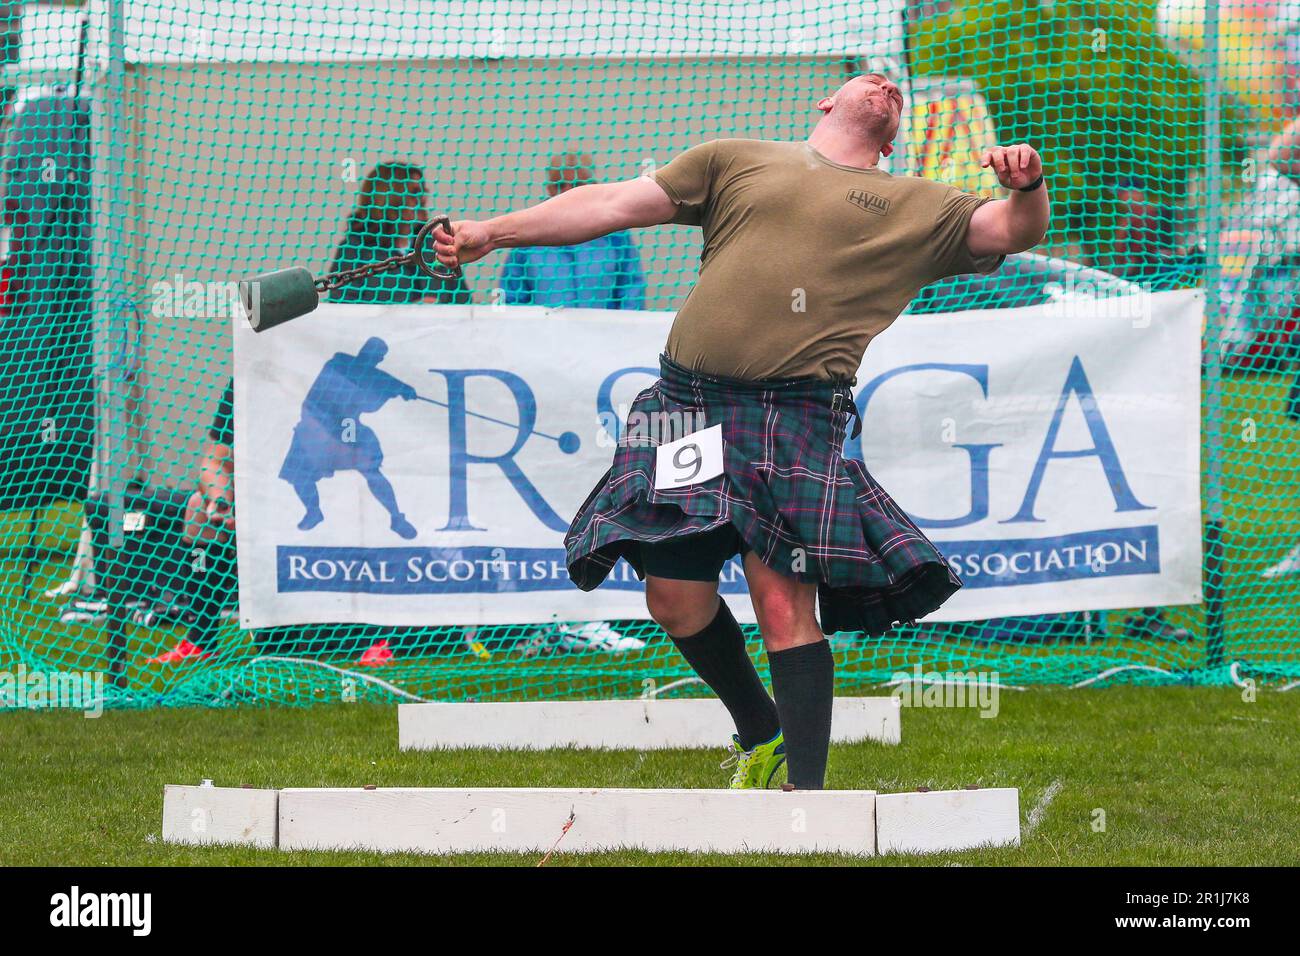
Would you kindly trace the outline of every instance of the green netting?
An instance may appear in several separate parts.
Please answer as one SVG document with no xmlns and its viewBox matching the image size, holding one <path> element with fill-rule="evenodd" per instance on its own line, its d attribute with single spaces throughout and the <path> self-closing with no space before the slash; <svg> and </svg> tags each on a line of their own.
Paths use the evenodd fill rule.
<svg viewBox="0 0 1300 956">
<path fill-rule="evenodd" d="M 103 673 L 110 706 L 638 695 L 650 680 L 670 695 L 702 692 L 660 631 L 649 622 L 610 622 L 643 648 L 604 650 L 539 607 L 536 625 L 416 629 L 347 625 L 241 630 L 234 615 L 236 546 L 221 548 L 201 575 L 190 566 L 185 507 L 197 490 L 216 493 L 225 465 L 208 432 L 232 368 L 226 315 L 156 308 L 161 283 L 216 283 L 295 264 L 326 272 L 363 197 L 388 204 L 420 176 L 427 211 L 481 219 L 543 199 L 546 171 L 623 180 L 717 135 L 796 140 L 810 131 L 815 100 L 858 71 L 883 70 L 907 88 L 912 125 L 897 171 L 929 175 L 981 193 L 997 185 L 972 162 L 985 137 L 1036 145 L 1051 176 L 1054 222 L 1038 253 L 1093 267 L 1151 289 L 1203 287 L 1207 296 L 1204 426 L 1205 604 L 900 627 L 883 639 L 835 635 L 840 693 L 860 692 L 913 668 L 997 671 L 1005 683 L 1290 681 L 1300 673 L 1300 478 L 1300 364 L 1296 363 L 1300 200 L 1300 146 L 1290 155 L 1300 103 L 1300 6 L 1293 0 L 1097 3 L 1006 0 L 704 3 L 693 0 L 467 2 L 95 0 L 82 6 L 3 3 L 5 259 L 0 285 L 0 671 L 7 675 Z M 639 233 L 647 309 L 676 308 L 694 280 L 699 233 L 664 226 Z M 1042 301 L 1041 278 L 1025 272 L 998 293 L 996 307 Z M 956 286 L 928 289 L 916 309 L 936 312 L 969 306 Z M 149 663 L 187 638 L 213 653 L 208 659 Z M 474 302 L 492 297 L 496 265 L 469 276 Z M 372 668 L 360 660 L 382 640 L 393 659 Z M 1265 241 L 1245 255 L 1241 238 L 1254 230 Z"/>
</svg>

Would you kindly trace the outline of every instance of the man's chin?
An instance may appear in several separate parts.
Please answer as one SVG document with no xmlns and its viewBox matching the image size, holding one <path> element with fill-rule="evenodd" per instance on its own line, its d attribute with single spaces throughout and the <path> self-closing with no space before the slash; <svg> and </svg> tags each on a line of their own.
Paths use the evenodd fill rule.
<svg viewBox="0 0 1300 956">
<path fill-rule="evenodd" d="M 882 119 L 878 117 L 872 117 L 862 124 L 860 128 L 863 137 L 877 143 L 889 143 L 896 134 L 896 128 L 892 123 L 892 117 Z"/>
</svg>

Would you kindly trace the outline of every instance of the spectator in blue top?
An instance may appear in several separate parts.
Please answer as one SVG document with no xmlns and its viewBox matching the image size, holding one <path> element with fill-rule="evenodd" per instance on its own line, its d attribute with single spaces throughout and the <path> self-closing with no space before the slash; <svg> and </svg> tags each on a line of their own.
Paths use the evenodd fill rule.
<svg viewBox="0 0 1300 956">
<path fill-rule="evenodd" d="M 555 307 L 639 310 L 644 308 L 645 286 L 638 250 L 627 232 L 617 232 L 579 245 L 520 248 L 511 250 L 501 277 L 504 304 L 511 305 L 537 305 Z M 552 196 L 594 181 L 594 167 L 590 155 L 569 152 L 552 157 L 546 172 L 546 193 Z"/>
</svg>

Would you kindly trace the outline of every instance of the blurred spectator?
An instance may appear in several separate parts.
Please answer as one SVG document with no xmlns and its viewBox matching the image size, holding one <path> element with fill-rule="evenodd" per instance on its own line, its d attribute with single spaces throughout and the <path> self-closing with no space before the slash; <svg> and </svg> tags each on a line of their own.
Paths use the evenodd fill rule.
<svg viewBox="0 0 1300 956">
<path fill-rule="evenodd" d="M 406 162 L 384 162 L 375 166 L 362 182 L 357 203 L 346 224 L 345 235 L 336 252 L 330 272 L 355 268 L 406 253 L 419 229 L 431 216 L 430 196 L 421 167 Z M 464 279 L 446 280 L 431 278 L 412 264 L 396 270 L 374 275 L 331 292 L 330 301 L 343 303 L 402 304 L 421 302 L 433 304 L 468 304 L 471 293 Z M 364 666 L 381 666 L 393 662 L 393 650 L 412 646 L 422 633 L 416 629 L 384 628 L 370 631 L 378 636 L 363 652 L 358 662 Z M 348 646 L 356 641 L 330 639 L 312 641 L 312 650 Z"/>
<path fill-rule="evenodd" d="M 190 659 L 207 657 L 213 649 L 221 610 L 236 601 L 238 584 L 234 534 L 235 530 L 233 467 L 233 379 L 225 388 L 208 431 L 197 474 L 198 490 L 187 496 L 184 504 L 180 556 L 182 579 L 190 584 L 182 590 L 189 599 L 189 629 L 187 637 L 170 650 L 152 659 L 147 663 L 175 663 Z M 170 502 L 165 498 L 156 500 L 157 521 L 165 516 L 167 505 L 175 502 L 174 496 Z"/>
<path fill-rule="evenodd" d="M 1292 180 L 1300 190 L 1300 115 L 1298 115 L 1272 144 L 1270 152 L 1271 159 L 1280 172 Z M 1300 369 L 1298 369 L 1286 403 L 1286 413 L 1290 417 L 1300 421 Z M 1297 86 L 1300 86 L 1300 50 L 1297 50 Z M 1293 553 L 1296 568 L 1300 570 L 1300 547 Z M 1297 303 L 1297 318 L 1300 318 L 1300 303 Z M 1300 33 L 1297 33 L 1297 44 L 1300 45 Z M 1300 352 L 1300 343 L 1297 343 L 1297 351 Z"/>
<path fill-rule="evenodd" d="M 41 509 L 58 500 L 83 500 L 88 486 L 94 443 L 94 379 L 90 188 L 89 102 L 61 88 L 30 88 L 5 111 L 0 144 L 0 213 L 7 236 L 0 265 L 0 450 L 0 509 Z M 57 426 L 51 434 L 44 431 L 51 422 Z"/>
<path fill-rule="evenodd" d="M 197 475 L 198 490 L 148 487 L 137 482 L 128 484 L 123 500 L 123 538 L 120 548 L 111 548 L 111 506 L 107 496 L 93 493 L 85 503 L 85 518 L 91 534 L 95 589 L 89 597 L 75 598 L 66 604 L 59 617 L 66 622 L 92 622 L 118 615 L 118 621 L 128 617 L 140 626 L 188 624 L 187 636 L 171 649 L 147 663 L 172 663 L 208 656 L 215 648 L 215 639 L 222 612 L 233 608 L 237 590 L 234 541 L 233 438 L 231 423 L 231 389 L 228 384 L 208 432 Z"/>
<path fill-rule="evenodd" d="M 1300 190 L 1300 114 L 1270 143 L 1269 161 L 1280 173 L 1295 182 Z M 1276 578 L 1300 575 L 1300 543 L 1296 543 L 1282 559 L 1265 570 L 1262 575 L 1266 578 Z M 1300 422 L 1300 367 L 1293 370 L 1295 376 L 1285 406 L 1285 414 Z M 1296 301 L 1297 318 L 1300 318 L 1300 301 Z M 1300 341 L 1296 345 L 1300 351 Z M 1294 333 L 1299 339 L 1300 333 Z"/>
<path fill-rule="evenodd" d="M 509 305 L 636 310 L 644 308 L 645 285 L 637 248 L 627 232 L 617 232 L 579 245 L 517 248 L 511 250 L 501 276 L 504 303 Z M 593 163 L 589 155 L 570 152 L 552 157 L 546 173 L 545 191 L 552 196 L 594 181 Z"/>
<path fill-rule="evenodd" d="M 1283 108 L 1289 114 L 1300 114 L 1300 0 L 1283 0 L 1278 9 L 1275 27 L 1283 73 L 1282 88 Z"/>
<path fill-rule="evenodd" d="M 1267 156 L 1268 162 L 1280 173 L 1300 186 L 1300 110 L 1297 115 L 1271 142 Z"/>
<path fill-rule="evenodd" d="M 356 206 L 348 219 L 344 238 L 336 251 L 330 272 L 349 270 L 407 253 L 418 229 L 430 218 L 429 194 L 421 167 L 403 162 L 385 162 L 377 165 L 363 180 Z M 403 268 L 367 277 L 330 292 L 330 301 L 348 303 L 402 304 L 419 302 L 460 304 L 470 302 L 470 291 L 463 279 L 443 280 L 430 277 L 412 263 Z"/>
<path fill-rule="evenodd" d="M 210 657 L 216 650 L 217 633 L 223 617 L 235 612 L 238 596 L 235 520 L 233 396 L 233 380 L 227 383 L 209 428 L 197 472 L 197 490 L 130 488 L 127 497 L 127 550 L 115 555 L 106 547 L 108 507 L 99 497 L 87 503 L 87 517 L 96 538 L 96 578 L 102 590 L 95 600 L 70 602 L 64 620 L 97 619 L 111 604 L 126 605 L 136 623 L 145 626 L 187 623 L 187 634 L 177 645 L 146 663 L 167 664 Z M 253 639 L 263 653 L 308 646 L 314 653 L 362 650 L 361 664 L 386 663 L 392 657 L 387 640 L 372 630 L 369 639 L 356 636 L 321 637 L 318 632 L 283 628 L 258 632 Z"/>
<path fill-rule="evenodd" d="M 1270 144 L 1266 152 L 1260 156 L 1252 188 L 1239 207 L 1229 213 L 1220 239 L 1221 261 L 1219 291 L 1222 313 L 1219 340 L 1207 345 L 1219 348 L 1225 372 L 1275 372 L 1284 370 L 1295 355 L 1295 338 L 1300 322 L 1297 312 L 1297 291 L 1300 287 L 1300 174 L 1299 163 L 1293 154 L 1297 137 L 1295 119 Z"/>
<path fill-rule="evenodd" d="M 1140 284 L 1150 292 L 1179 287 L 1185 277 L 1185 262 L 1172 257 L 1173 243 L 1166 209 L 1151 198 L 1146 181 L 1138 177 L 1124 177 L 1113 182 L 1110 199 L 1116 212 L 1116 226 L 1109 259 L 1104 267 L 1115 275 Z M 1183 642 L 1190 636 L 1187 629 L 1169 624 L 1160 608 L 1147 607 L 1124 623 L 1125 636 L 1137 639 Z"/>
<path fill-rule="evenodd" d="M 1168 207 L 1153 197 L 1145 180 L 1139 177 L 1122 177 L 1112 184 L 1103 206 L 1108 209 L 1114 225 L 1109 247 L 1100 250 L 1091 257 L 1091 264 L 1127 280 L 1141 284 L 1150 292 L 1179 287 L 1187 278 L 1185 260 L 1174 256 L 1172 221 Z"/>
<path fill-rule="evenodd" d="M 1294 117 L 1269 145 L 1268 162 L 1300 190 L 1300 0 L 1285 0 L 1279 7 L 1275 26 L 1282 55 L 1285 106 Z M 1300 421 L 1300 368 L 1286 403 L 1286 414 Z M 1289 573 L 1300 573 L 1300 545 L 1289 554 Z M 1296 317 L 1300 319 L 1300 303 L 1297 303 Z M 1270 571 L 1288 564 L 1286 559 Z M 1300 353 L 1300 342 L 1296 342 L 1296 349 Z"/>
<path fill-rule="evenodd" d="M 1120 211 L 1115 240 L 1115 273 L 1125 278 L 1134 277 L 1141 278 L 1160 259 L 1163 245 L 1161 208 L 1149 198 L 1145 181 L 1137 177 L 1120 179 L 1114 184 L 1113 191 Z"/>
</svg>

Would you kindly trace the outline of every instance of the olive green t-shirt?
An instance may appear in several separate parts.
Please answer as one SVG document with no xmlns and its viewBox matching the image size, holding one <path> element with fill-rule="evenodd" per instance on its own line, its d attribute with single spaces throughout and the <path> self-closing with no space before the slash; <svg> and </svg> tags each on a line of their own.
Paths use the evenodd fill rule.
<svg viewBox="0 0 1300 956">
<path fill-rule="evenodd" d="M 870 341 L 890 325 L 922 287 L 949 275 L 997 270 L 1005 256 L 972 257 L 965 242 L 973 210 L 989 200 L 936 181 L 835 164 L 805 143 L 721 138 L 689 149 L 655 174 L 656 181 L 679 207 L 673 223 L 701 225 L 704 239 L 698 280 L 679 310 L 667 341 L 667 353 L 680 365 L 710 374 L 746 379 L 813 376 L 821 378 L 854 377 Z"/>
</svg>

